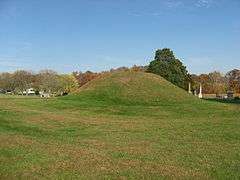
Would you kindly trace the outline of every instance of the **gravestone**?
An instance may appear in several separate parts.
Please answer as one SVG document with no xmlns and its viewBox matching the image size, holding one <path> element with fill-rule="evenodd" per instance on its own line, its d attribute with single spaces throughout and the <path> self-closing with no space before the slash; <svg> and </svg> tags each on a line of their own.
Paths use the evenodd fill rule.
<svg viewBox="0 0 240 180">
<path fill-rule="evenodd" d="M 203 98 L 202 89 L 202 84 L 200 84 L 199 95 L 198 96 L 201 100 Z"/>
<path fill-rule="evenodd" d="M 191 88 L 191 83 L 189 83 L 188 91 L 190 95 L 191 93 L 192 95 Z"/>
</svg>

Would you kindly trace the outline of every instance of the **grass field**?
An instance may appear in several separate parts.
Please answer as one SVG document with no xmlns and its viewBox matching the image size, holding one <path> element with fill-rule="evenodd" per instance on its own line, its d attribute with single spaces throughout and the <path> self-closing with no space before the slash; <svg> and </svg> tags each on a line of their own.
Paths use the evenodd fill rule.
<svg viewBox="0 0 240 180">
<path fill-rule="evenodd" d="M 144 179 L 178 178 L 183 179 L 240 179 L 240 105 L 236 104 L 200 100 L 167 82 L 161 78 L 150 74 L 125 72 L 127 73 L 116 73 L 102 77 L 89 83 L 76 94 L 64 97 L 49 99 L 41 99 L 32 97 L 0 96 L 0 179 L 38 179 L 42 178 L 59 179 Z"/>
</svg>

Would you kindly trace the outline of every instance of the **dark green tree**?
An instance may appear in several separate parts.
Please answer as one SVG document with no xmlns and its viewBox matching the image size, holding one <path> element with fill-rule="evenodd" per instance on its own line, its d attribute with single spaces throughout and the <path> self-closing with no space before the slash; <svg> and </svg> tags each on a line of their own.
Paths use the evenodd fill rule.
<svg viewBox="0 0 240 180">
<path fill-rule="evenodd" d="M 186 89 L 187 89 L 188 85 L 188 83 L 190 80 L 190 76 L 187 71 L 185 66 L 184 66 L 180 60 L 175 57 L 173 51 L 167 48 L 163 48 L 165 49 L 158 49 L 155 54 L 155 59 L 151 62 L 150 63 L 148 67 L 147 72 L 153 73 L 161 76 L 167 80 L 171 82 L 179 87 Z"/>
</svg>

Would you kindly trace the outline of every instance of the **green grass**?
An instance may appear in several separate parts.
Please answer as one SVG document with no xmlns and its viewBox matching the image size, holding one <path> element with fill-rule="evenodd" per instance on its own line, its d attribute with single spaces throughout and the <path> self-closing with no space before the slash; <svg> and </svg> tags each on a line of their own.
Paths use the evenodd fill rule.
<svg viewBox="0 0 240 180">
<path fill-rule="evenodd" d="M 93 81 L 81 89 L 79 93 L 65 97 L 48 99 L 8 96 L 0 96 L 0 179 L 105 179 L 176 179 L 240 179 L 240 104 L 223 103 L 212 101 L 200 100 L 190 95 L 159 77 L 150 74 L 125 72 L 127 73 L 114 73 Z"/>
</svg>

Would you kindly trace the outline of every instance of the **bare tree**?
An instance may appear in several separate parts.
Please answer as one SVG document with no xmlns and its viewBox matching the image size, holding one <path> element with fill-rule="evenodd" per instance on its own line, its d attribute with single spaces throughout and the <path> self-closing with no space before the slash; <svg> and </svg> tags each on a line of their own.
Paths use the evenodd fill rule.
<svg viewBox="0 0 240 180">
<path fill-rule="evenodd" d="M 32 73 L 28 71 L 20 70 L 16 71 L 15 71 L 12 76 L 12 81 L 15 93 L 19 92 L 23 94 L 23 91 L 26 91 L 26 89 L 31 87 L 32 81 Z"/>
<path fill-rule="evenodd" d="M 226 74 L 226 77 L 228 82 L 228 86 L 229 90 L 235 91 L 236 93 L 240 93 L 240 70 L 236 69 L 235 69 L 231 71 Z"/>
<path fill-rule="evenodd" d="M 209 77 L 212 88 L 212 90 L 214 94 L 218 94 L 225 93 L 227 89 L 226 82 L 226 78 L 219 72 L 215 71 L 211 73 L 209 73 Z"/>
<path fill-rule="evenodd" d="M 1 73 L 0 76 L 0 88 L 3 92 L 12 91 L 10 92 L 14 91 L 14 85 L 12 79 L 12 74 L 8 73 Z"/>
<path fill-rule="evenodd" d="M 40 90 L 50 93 L 56 93 L 59 89 L 60 88 L 59 77 L 57 73 L 58 72 L 56 72 L 52 70 L 47 69 L 45 70 L 40 71 L 37 77 L 37 83 L 36 83 L 39 89 Z"/>
</svg>

